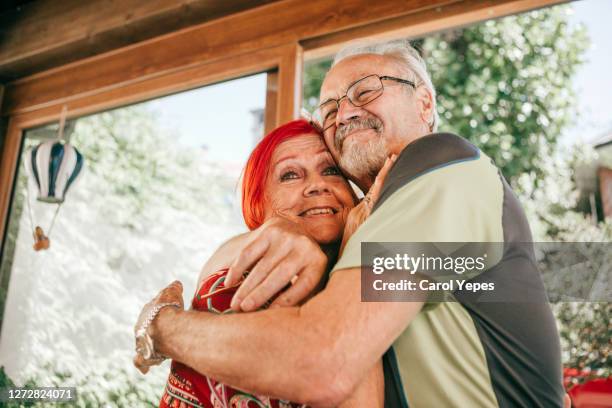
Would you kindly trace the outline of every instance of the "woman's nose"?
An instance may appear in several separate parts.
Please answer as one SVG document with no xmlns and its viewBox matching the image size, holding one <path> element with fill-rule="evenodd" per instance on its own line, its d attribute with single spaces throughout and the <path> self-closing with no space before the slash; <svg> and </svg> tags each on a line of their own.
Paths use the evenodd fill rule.
<svg viewBox="0 0 612 408">
<path fill-rule="evenodd" d="M 306 196 L 321 195 L 319 194 L 331 193 L 327 182 L 321 177 L 313 177 L 309 182 L 303 194 Z"/>
</svg>

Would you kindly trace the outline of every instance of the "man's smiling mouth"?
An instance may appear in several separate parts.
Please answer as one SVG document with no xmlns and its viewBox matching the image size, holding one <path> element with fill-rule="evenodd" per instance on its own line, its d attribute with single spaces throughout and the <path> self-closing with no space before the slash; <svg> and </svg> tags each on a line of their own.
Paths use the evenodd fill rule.
<svg viewBox="0 0 612 408">
<path fill-rule="evenodd" d="M 379 133 L 378 129 L 372 127 L 368 127 L 366 128 L 362 128 L 353 130 L 349 133 L 345 135 L 344 136 L 339 142 L 340 142 L 338 146 L 340 150 L 348 140 L 352 138 L 357 138 L 366 136 L 369 132 L 373 132 L 377 135 Z"/>
<path fill-rule="evenodd" d="M 364 128 L 366 129 L 361 129 L 355 130 L 346 135 L 342 142 L 344 143 L 346 140 L 352 137 L 362 135 L 360 134 L 366 133 L 372 131 L 372 132 L 376 132 L 376 129 L 372 128 Z"/>
</svg>

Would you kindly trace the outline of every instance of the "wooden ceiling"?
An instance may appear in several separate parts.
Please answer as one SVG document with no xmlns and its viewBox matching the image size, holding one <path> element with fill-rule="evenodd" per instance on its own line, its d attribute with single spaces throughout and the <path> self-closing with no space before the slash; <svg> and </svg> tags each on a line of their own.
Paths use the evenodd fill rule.
<svg viewBox="0 0 612 408">
<path fill-rule="evenodd" d="M 218 18 L 276 1 L 272 0 L 63 0 L 13 0 L 2 4 L 0 11 L 0 84 L 43 71 L 75 61 Z"/>
</svg>

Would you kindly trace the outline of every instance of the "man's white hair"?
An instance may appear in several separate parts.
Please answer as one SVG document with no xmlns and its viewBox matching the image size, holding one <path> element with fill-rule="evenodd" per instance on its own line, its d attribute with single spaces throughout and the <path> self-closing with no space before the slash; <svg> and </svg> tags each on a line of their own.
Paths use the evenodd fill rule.
<svg viewBox="0 0 612 408">
<path fill-rule="evenodd" d="M 426 63 L 415 48 L 412 46 L 408 40 L 394 40 L 389 42 L 374 44 L 367 44 L 358 42 L 350 43 L 338 52 L 335 57 L 332 66 L 346 58 L 353 56 L 365 54 L 374 54 L 393 57 L 401 63 L 406 69 L 408 75 L 414 75 L 414 79 L 417 86 L 422 85 L 430 92 L 432 98 L 433 110 L 433 114 L 429 123 L 430 131 L 434 132 L 438 129 L 439 117 L 436 107 L 436 92 L 426 67 Z"/>
</svg>

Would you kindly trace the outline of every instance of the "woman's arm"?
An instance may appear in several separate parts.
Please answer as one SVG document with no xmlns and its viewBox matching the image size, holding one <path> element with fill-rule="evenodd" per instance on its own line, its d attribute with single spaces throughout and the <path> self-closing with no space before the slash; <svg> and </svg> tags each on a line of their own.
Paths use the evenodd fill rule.
<svg viewBox="0 0 612 408">
<path fill-rule="evenodd" d="M 204 265 L 198 278 L 196 288 L 200 288 L 202 282 L 205 278 L 221 269 L 229 266 L 234 260 L 237 255 L 246 245 L 252 231 L 250 231 L 236 236 L 223 243 L 213 254 Z"/>
</svg>

